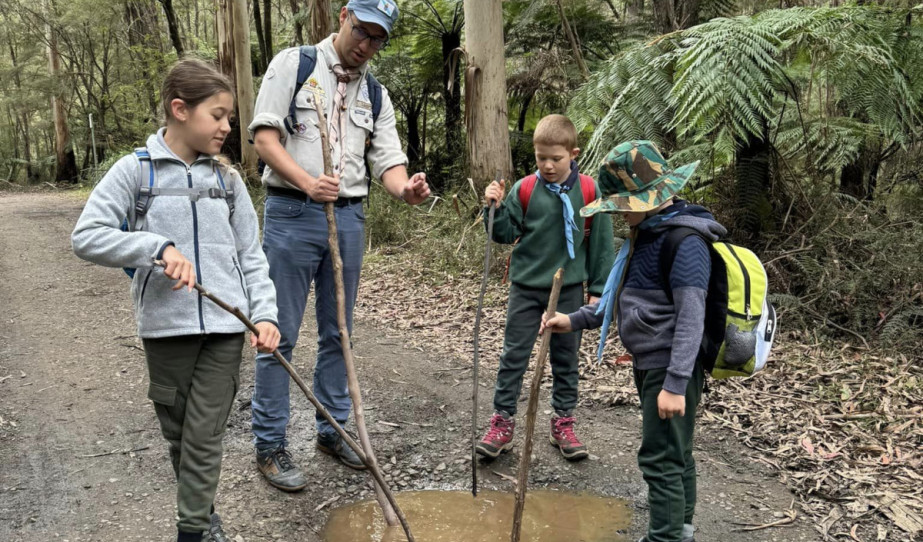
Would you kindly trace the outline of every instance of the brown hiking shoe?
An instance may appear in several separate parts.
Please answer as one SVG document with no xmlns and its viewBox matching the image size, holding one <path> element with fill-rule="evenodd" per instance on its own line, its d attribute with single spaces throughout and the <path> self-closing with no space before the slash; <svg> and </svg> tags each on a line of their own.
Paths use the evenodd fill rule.
<svg viewBox="0 0 923 542">
<path fill-rule="evenodd" d="M 322 452 L 337 458 L 340 462 L 349 467 L 358 470 L 364 470 L 367 468 L 356 453 L 343 439 L 339 434 L 335 433 L 329 434 L 317 434 L 316 449 Z M 353 440 L 359 440 L 354 437 Z"/>
<path fill-rule="evenodd" d="M 307 483 L 303 473 L 293 461 L 291 455 L 282 445 L 274 449 L 263 452 L 257 451 L 256 458 L 258 469 L 270 484 L 279 489 L 289 492 L 295 492 L 304 489 Z"/>
<path fill-rule="evenodd" d="M 565 415 L 555 414 L 551 420 L 551 426 L 550 443 L 554 446 L 558 447 L 565 458 L 571 461 L 578 461 L 587 458 L 589 455 L 587 448 L 576 436 L 574 430 L 574 426 L 576 422 L 576 418 L 571 415 Z"/>
<path fill-rule="evenodd" d="M 493 414 L 490 420 L 490 427 L 485 435 L 476 446 L 476 452 L 481 455 L 491 458 L 496 458 L 502 453 L 510 450 L 513 446 L 512 440 L 515 426 L 515 421 L 510 416 L 503 413 L 498 412 Z"/>
</svg>

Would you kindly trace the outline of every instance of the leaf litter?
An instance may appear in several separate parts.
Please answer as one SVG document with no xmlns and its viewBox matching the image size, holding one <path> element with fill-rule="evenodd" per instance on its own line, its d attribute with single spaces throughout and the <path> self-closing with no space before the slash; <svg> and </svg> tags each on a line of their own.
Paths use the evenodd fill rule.
<svg viewBox="0 0 923 542">
<path fill-rule="evenodd" d="M 716 430 L 729 431 L 754 454 L 754 458 L 778 471 L 781 480 L 797 495 L 802 512 L 812 518 L 825 540 L 923 540 L 923 359 L 900 354 L 888 355 L 831 342 L 818 343 L 808 333 L 790 332 L 779 337 L 766 370 L 750 379 L 708 380 L 709 390 L 700 409 L 699 436 Z M 386 324 L 388 328 L 399 332 L 407 347 L 439 353 L 458 364 L 457 377 L 469 377 L 473 355 L 473 329 L 480 278 L 477 274 L 433 269 L 409 250 L 373 254 L 364 268 L 356 310 L 357 316 Z M 595 364 L 598 331 L 584 332 L 580 353 L 581 403 L 601 405 L 638 405 L 629 361 L 614 332 L 608 338 L 603 364 Z M 502 346 L 508 286 L 492 279 L 485 294 L 480 333 L 480 366 L 486 379 L 495 374 Z M 550 388 L 550 374 L 542 387 Z"/>
</svg>

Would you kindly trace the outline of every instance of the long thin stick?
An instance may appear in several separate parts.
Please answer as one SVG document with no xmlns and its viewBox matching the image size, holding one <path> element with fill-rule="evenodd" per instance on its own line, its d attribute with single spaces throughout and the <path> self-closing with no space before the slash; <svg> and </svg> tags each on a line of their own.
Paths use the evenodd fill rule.
<svg viewBox="0 0 923 542">
<path fill-rule="evenodd" d="M 488 216 L 484 271 L 479 293 L 474 327 L 473 346 L 474 350 L 473 359 L 472 423 L 471 432 L 471 459 L 472 481 L 472 494 L 476 498 L 478 485 L 477 466 L 477 455 L 476 450 L 477 438 L 478 403 L 479 381 L 478 373 L 479 365 L 479 339 L 480 323 L 484 297 L 486 290 L 489 274 L 493 226 L 496 207 L 498 202 L 491 200 L 488 203 Z M 498 169 L 495 181 L 500 182 L 502 173 Z"/>
<path fill-rule="evenodd" d="M 526 429 L 524 446 L 521 454 L 516 493 L 511 542 L 519 542 L 521 531 L 522 516 L 525 502 L 527 482 L 531 458 L 533 434 L 540 390 L 544 369 L 545 360 L 549 352 L 552 333 L 546 330 L 541 339 L 541 344 L 532 379 L 526 417 Z M 563 280 L 564 270 L 559 268 L 555 274 L 546 314 L 550 317 L 555 314 Z"/>
<path fill-rule="evenodd" d="M 362 463 L 367 467 L 373 478 L 382 489 L 388 501 L 397 512 L 409 542 L 414 541 L 410 528 L 392 493 L 386 484 L 377 464 L 371 461 L 360 446 L 339 424 L 319 401 L 296 371 L 277 349 L 272 352 L 276 360 L 281 364 L 305 395 L 309 401 L 346 443 L 357 455 Z M 193 286 L 202 295 L 239 319 L 254 335 L 259 336 L 259 331 L 251 321 L 236 307 L 232 307 L 208 291 L 201 284 L 197 283 Z M 164 267 L 164 263 L 159 260 L 154 260 L 155 265 Z"/>
<path fill-rule="evenodd" d="M 377 462 L 366 427 L 360 389 L 351 348 L 351 342 L 347 325 L 345 291 L 343 276 L 343 265 L 339 246 L 334 202 L 324 202 L 324 208 L 328 226 L 328 245 L 333 266 L 337 305 L 337 319 L 343 356 L 347 375 L 348 391 L 353 404 L 356 426 L 360 441 L 371 463 L 377 466 Z M 314 87 L 314 96 L 321 142 L 325 176 L 333 176 L 332 160 L 330 156 L 329 139 L 325 109 L 325 103 L 319 87 Z M 375 485 L 376 496 L 388 526 L 396 526 L 400 518 L 385 497 L 383 485 Z M 409 541 L 413 541 L 409 528 L 405 527 Z M 402 525 L 406 522 L 401 520 Z"/>
</svg>

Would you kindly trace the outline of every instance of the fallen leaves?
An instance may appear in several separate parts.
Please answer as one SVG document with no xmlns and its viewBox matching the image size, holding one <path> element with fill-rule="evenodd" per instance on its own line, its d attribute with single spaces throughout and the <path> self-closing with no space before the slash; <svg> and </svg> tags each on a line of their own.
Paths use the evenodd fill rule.
<svg viewBox="0 0 923 542">
<path fill-rule="evenodd" d="M 857 540 L 907 540 L 923 535 L 923 396 L 923 359 L 856 350 L 845 344 L 816 343 L 811 335 L 791 333 L 778 337 L 767 370 L 750 379 L 708 380 L 710 390 L 700 407 L 699 435 L 715 434 L 719 440 L 729 432 L 754 452 L 754 459 L 778 471 L 782 480 L 798 495 L 801 512 L 811 517 L 824 537 Z M 406 347 L 421 348 L 454 362 L 453 371 L 434 371 L 434 378 L 454 378 L 461 385 L 470 386 L 473 328 L 480 273 L 464 274 L 429 268 L 419 254 L 397 251 L 387 255 L 377 254 L 365 267 L 355 314 L 401 332 Z M 584 332 L 580 355 L 580 395 L 582 404 L 638 405 L 631 364 L 614 333 L 609 334 L 603 364 L 595 363 L 599 332 Z M 492 381 L 502 347 L 508 286 L 494 280 L 487 286 L 480 330 L 480 362 L 482 379 Z M 778 522 L 748 528 L 767 528 L 795 520 L 788 514 Z M 500 249 L 496 263 L 505 261 L 506 251 Z"/>
</svg>

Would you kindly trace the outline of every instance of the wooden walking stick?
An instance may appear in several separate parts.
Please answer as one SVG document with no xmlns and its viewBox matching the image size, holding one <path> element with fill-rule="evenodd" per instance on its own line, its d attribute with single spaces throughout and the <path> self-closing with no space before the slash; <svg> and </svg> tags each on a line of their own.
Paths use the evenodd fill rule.
<svg viewBox="0 0 923 542">
<path fill-rule="evenodd" d="M 552 333 L 547 330 L 542 335 L 539 353 L 537 358 L 531 385 L 526 417 L 525 441 L 521 455 L 516 492 L 512 531 L 511 532 L 511 542 L 519 542 L 521 531 L 522 516 L 525 502 L 527 481 L 531 460 L 532 444 L 534 428 L 541 383 L 543 375 L 545 360 L 549 352 Z M 546 314 L 550 318 L 555 314 L 565 271 L 560 267 L 555 274 Z"/>
<path fill-rule="evenodd" d="M 476 498 L 478 481 L 477 472 L 477 455 L 476 451 L 477 437 L 478 403 L 479 380 L 478 376 L 479 360 L 479 337 L 480 323 L 484 297 L 488 280 L 494 219 L 496 207 L 500 203 L 491 199 L 488 203 L 488 216 L 484 271 L 479 293 L 474 328 L 473 345 L 474 349 L 473 360 L 473 385 L 472 400 L 473 404 L 471 436 L 472 442 L 471 447 L 472 493 Z M 498 169 L 495 181 L 500 183 L 502 173 Z"/>
<path fill-rule="evenodd" d="M 365 424 L 360 388 L 355 369 L 346 317 L 346 305 L 343 275 L 343 265 L 339 247 L 334 202 L 325 202 L 324 206 L 328 227 L 328 244 L 333 265 L 337 305 L 337 318 L 342 350 L 347 376 L 348 389 L 353 405 L 356 425 L 359 438 L 363 448 L 371 463 L 378 466 Z M 313 90 L 322 150 L 324 174 L 333 177 L 333 172 L 329 144 L 329 140 L 324 97 L 319 86 L 314 86 Z M 376 496 L 388 526 L 395 526 L 399 523 L 394 509 L 385 497 L 383 485 L 375 484 Z"/>
<path fill-rule="evenodd" d="M 319 401 L 293 367 L 276 348 L 272 353 L 277 361 L 281 364 L 316 409 L 322 416 L 334 429 L 349 447 L 354 450 L 361 461 L 367 467 L 373 478 L 383 489 L 386 498 L 396 511 L 402 526 L 409 542 L 415 542 L 409 526 L 392 493 L 385 483 L 384 479 L 377 464 L 371 461 L 361 448 L 339 424 Z M 199 293 L 239 319 L 254 335 L 259 336 L 259 332 L 255 326 L 242 312 L 238 307 L 233 307 L 211 293 L 198 283 L 193 286 Z M 165 267 L 163 260 L 154 260 L 155 265 Z"/>
</svg>

